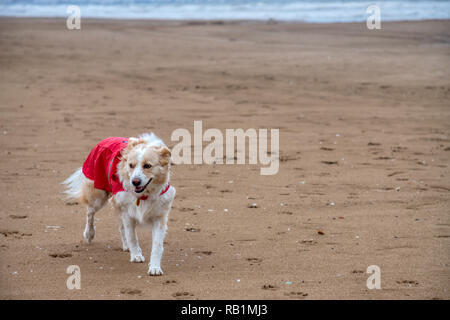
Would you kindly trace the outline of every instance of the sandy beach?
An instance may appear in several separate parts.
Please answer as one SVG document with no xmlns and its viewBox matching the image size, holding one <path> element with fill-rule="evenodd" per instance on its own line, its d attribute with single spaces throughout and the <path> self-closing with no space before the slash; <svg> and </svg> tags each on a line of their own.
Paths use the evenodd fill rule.
<svg viewBox="0 0 450 320">
<path fill-rule="evenodd" d="M 2 164 L 0 187 L 0 299 L 450 299 L 450 21 L 395 22 L 382 24 L 382 30 L 367 30 L 365 23 L 325 24 L 237 22 L 82 20 L 82 30 L 67 30 L 65 19 L 28 19 L 0 18 L 0 160 Z M 193 120 L 203 120 L 203 128 L 280 128 L 280 171 L 274 176 L 260 176 L 260 165 L 174 165 L 171 182 L 177 189 L 162 261 L 163 277 L 147 277 L 147 264 L 130 264 L 128 253 L 122 252 L 117 217 L 108 206 L 96 215 L 97 238 L 88 246 L 82 236 L 86 211 L 81 205 L 65 204 L 60 183 L 80 166 L 93 146 L 108 136 L 134 136 L 152 130 L 172 148 L 171 133 L 179 127 L 193 131 Z M 81 290 L 67 290 L 67 266 L 78 265 L 81 270 Z M 381 270 L 381 290 L 368 290 L 366 268 L 376 264 Z M 137 230 L 146 259 L 151 250 L 151 231 L 143 228 Z"/>
</svg>

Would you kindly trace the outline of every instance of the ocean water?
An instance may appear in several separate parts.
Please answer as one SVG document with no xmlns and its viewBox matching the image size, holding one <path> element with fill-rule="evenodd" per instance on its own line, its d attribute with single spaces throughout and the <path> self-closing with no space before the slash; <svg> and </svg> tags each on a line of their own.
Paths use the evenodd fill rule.
<svg viewBox="0 0 450 320">
<path fill-rule="evenodd" d="M 81 10 L 81 17 L 141 19 L 190 19 L 201 20 L 205 19 L 226 20 L 261 20 L 298 21 L 324 23 L 329 22 L 352 22 L 365 21 L 369 15 L 366 11 L 368 6 L 374 4 L 379 6 L 381 15 L 381 21 L 391 21 L 437 19 L 450 19 L 450 0 L 382 0 L 376 1 L 346 0 L 253 0 L 123 0 L 0 0 L 0 16 L 33 17 L 67 17 L 67 5 L 78 5 Z"/>
</svg>

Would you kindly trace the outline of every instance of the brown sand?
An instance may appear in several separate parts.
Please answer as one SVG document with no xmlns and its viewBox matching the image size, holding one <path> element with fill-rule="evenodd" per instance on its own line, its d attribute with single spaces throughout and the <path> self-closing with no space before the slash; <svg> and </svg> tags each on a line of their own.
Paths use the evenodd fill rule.
<svg viewBox="0 0 450 320">
<path fill-rule="evenodd" d="M 384 23 L 381 31 L 369 31 L 364 24 L 315 24 L 215 23 L 83 20 L 81 31 L 66 31 L 65 20 L 0 19 L 0 80 L 1 170 L 0 299 L 125 299 L 129 298 L 148 299 L 248 299 L 449 299 L 450 199 L 449 195 L 450 119 L 450 21 Z M 171 215 L 163 260 L 164 277 L 147 277 L 147 264 L 129 264 L 128 253 L 121 253 L 117 219 L 109 207 L 96 214 L 97 235 L 90 246 L 81 238 L 85 220 L 84 207 L 64 204 L 59 183 L 81 165 L 91 147 L 107 136 L 130 136 L 149 131 L 157 132 L 171 147 L 170 134 L 175 128 L 193 129 L 193 120 L 203 120 L 204 128 L 280 128 L 281 167 L 277 176 L 260 176 L 259 165 L 175 165 L 172 181 L 178 192 Z M 70 291 L 66 287 L 68 265 L 80 265 L 82 289 Z M 381 268 L 381 290 L 367 290 L 367 266 L 374 264 Z M 151 230 L 139 229 L 141 244 L 148 260 L 151 243 Z M 186 232 L 187 227 L 199 228 L 198 232 Z M 258 208 L 247 208 L 256 201 Z"/>
</svg>

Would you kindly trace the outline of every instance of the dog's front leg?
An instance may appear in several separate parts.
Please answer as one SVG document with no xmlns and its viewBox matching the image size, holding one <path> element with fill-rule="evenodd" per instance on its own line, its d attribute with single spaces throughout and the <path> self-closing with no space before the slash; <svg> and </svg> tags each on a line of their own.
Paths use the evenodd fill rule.
<svg viewBox="0 0 450 320">
<path fill-rule="evenodd" d="M 121 237 L 122 243 L 122 250 L 125 251 L 129 251 L 128 242 L 126 237 L 125 228 L 123 222 L 122 217 L 120 217 L 119 222 L 120 224 L 119 229 Z"/>
<path fill-rule="evenodd" d="M 129 216 L 126 212 L 122 214 L 122 222 L 124 230 L 125 237 L 127 242 L 130 253 L 130 262 L 137 262 L 137 263 L 145 261 L 145 257 L 142 255 L 142 251 L 139 245 L 137 236 L 136 231 L 136 220 Z"/>
<path fill-rule="evenodd" d="M 162 217 L 158 219 L 153 222 L 152 231 L 152 248 L 150 261 L 149 265 L 148 274 L 154 276 L 162 275 L 163 273 L 161 266 L 161 260 L 164 248 L 163 249 L 165 235 L 167 228 L 167 214 Z"/>
</svg>

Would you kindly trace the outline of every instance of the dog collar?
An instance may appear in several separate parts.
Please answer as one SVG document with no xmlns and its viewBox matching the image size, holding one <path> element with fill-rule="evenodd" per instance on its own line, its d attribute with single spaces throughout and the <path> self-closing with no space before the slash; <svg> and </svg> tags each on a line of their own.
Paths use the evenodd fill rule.
<svg viewBox="0 0 450 320">
<path fill-rule="evenodd" d="M 166 187 L 165 186 L 164 190 L 161 191 L 160 196 L 167 192 L 170 187 L 170 183 L 168 183 Z"/>
<path fill-rule="evenodd" d="M 146 195 L 144 195 L 142 196 L 136 200 L 136 205 L 139 206 L 140 204 L 141 199 L 143 201 L 148 199 L 148 196 Z M 160 196 L 167 192 L 170 187 L 170 183 L 168 183 L 166 187 L 162 190 L 161 191 Z"/>
</svg>

